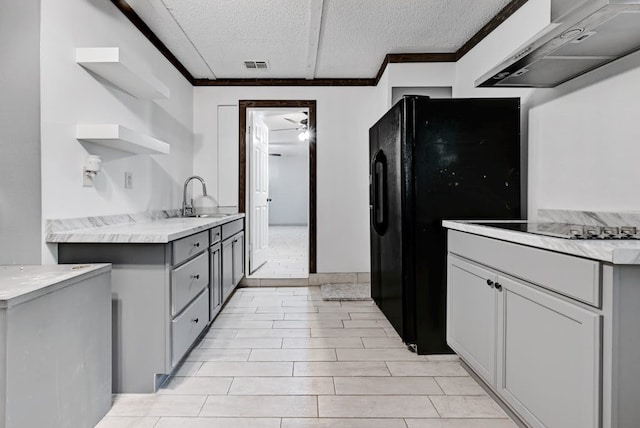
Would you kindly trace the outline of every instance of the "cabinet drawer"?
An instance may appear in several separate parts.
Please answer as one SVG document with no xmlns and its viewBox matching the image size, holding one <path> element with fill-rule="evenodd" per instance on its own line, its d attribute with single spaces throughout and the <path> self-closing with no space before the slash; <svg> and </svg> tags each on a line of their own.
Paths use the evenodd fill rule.
<svg viewBox="0 0 640 428">
<path fill-rule="evenodd" d="M 450 252 L 495 268 L 501 271 L 548 289 L 591 305 L 597 307 L 601 307 L 601 266 L 599 262 L 498 240 L 461 232 L 450 230 L 448 243 Z"/>
<path fill-rule="evenodd" d="M 210 245 L 212 245 L 220 241 L 221 241 L 221 236 L 222 232 L 220 226 L 212 228 L 209 232 L 210 234 Z"/>
<path fill-rule="evenodd" d="M 182 310 L 203 288 L 207 287 L 209 280 L 209 272 L 208 253 L 203 253 L 194 259 L 171 271 L 171 306 L 172 316 L 174 316 Z"/>
<path fill-rule="evenodd" d="M 172 243 L 172 265 L 176 265 L 205 250 L 209 244 L 209 235 L 207 231 L 204 231 L 199 233 L 177 240 Z"/>
<path fill-rule="evenodd" d="M 222 225 L 222 238 L 223 240 L 227 239 L 232 236 L 244 229 L 244 219 L 239 219 Z"/>
<path fill-rule="evenodd" d="M 176 365 L 184 355 L 207 325 L 209 306 L 209 293 L 207 288 L 200 294 L 197 299 L 192 302 L 183 313 L 172 321 L 171 355 L 172 367 Z"/>
</svg>

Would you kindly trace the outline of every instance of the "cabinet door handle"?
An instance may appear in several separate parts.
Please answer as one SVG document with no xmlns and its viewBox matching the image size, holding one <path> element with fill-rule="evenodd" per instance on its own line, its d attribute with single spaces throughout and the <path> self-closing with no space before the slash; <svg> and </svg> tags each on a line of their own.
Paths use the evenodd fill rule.
<svg viewBox="0 0 640 428">
<path fill-rule="evenodd" d="M 200 277 L 200 275 L 198 274 L 194 275 L 192 275 L 191 278 L 194 279 L 199 279 Z"/>
<path fill-rule="evenodd" d="M 201 243 L 197 242 L 193 244 L 194 247 L 198 247 L 201 245 L 199 244 Z"/>
<path fill-rule="evenodd" d="M 489 279 L 488 278 L 486 282 L 487 284 L 487 285 L 491 287 L 492 289 L 494 286 L 494 281 L 493 281 Z"/>
<path fill-rule="evenodd" d="M 496 290 L 501 291 L 502 291 L 502 285 L 498 283 L 495 283 L 495 286 Z"/>
<path fill-rule="evenodd" d="M 192 322 L 197 324 L 199 322 L 199 318 L 194 318 L 196 319 L 192 319 Z"/>
</svg>

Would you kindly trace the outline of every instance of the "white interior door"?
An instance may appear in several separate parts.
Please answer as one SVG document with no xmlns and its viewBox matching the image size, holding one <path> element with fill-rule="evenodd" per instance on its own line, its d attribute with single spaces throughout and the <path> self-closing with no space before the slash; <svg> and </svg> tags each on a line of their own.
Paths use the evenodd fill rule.
<svg viewBox="0 0 640 428">
<path fill-rule="evenodd" d="M 268 253 L 268 233 L 269 221 L 268 192 L 269 182 L 268 159 L 269 136 L 268 129 L 264 124 L 255 120 L 252 113 L 247 141 L 250 141 L 250 213 L 250 234 L 249 269 L 251 274 L 267 261 Z"/>
</svg>

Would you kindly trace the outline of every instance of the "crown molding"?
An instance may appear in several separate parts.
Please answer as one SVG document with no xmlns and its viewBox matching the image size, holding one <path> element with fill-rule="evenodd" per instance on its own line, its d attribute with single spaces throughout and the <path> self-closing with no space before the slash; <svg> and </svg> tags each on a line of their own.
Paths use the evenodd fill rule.
<svg viewBox="0 0 640 428">
<path fill-rule="evenodd" d="M 528 0 L 513 0 L 502 9 L 495 17 L 484 26 L 456 52 L 456 61 L 462 58 L 500 25 L 505 21 L 524 5 Z"/>
<path fill-rule="evenodd" d="M 184 65 L 179 60 L 155 34 L 150 28 L 131 7 L 125 0 L 110 0 L 129 20 L 152 44 L 185 78 L 188 81 L 193 84 L 194 78 Z"/>
<path fill-rule="evenodd" d="M 348 78 L 314 79 L 284 78 L 280 79 L 276 78 L 270 79 L 196 79 L 192 82 L 193 86 L 375 86 L 376 82 L 375 79 L 361 78 Z"/>
</svg>

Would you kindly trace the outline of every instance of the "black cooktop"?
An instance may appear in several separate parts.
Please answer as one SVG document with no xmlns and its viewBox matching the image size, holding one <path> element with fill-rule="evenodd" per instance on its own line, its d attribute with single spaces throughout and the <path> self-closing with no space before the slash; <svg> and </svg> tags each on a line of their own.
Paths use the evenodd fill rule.
<svg viewBox="0 0 640 428">
<path fill-rule="evenodd" d="M 640 239 L 637 228 L 628 226 L 624 227 L 592 226 L 563 223 L 546 222 L 536 223 L 532 223 L 524 222 L 520 223 L 514 222 L 478 222 L 477 224 L 483 226 L 548 236 L 570 239 Z"/>
</svg>

